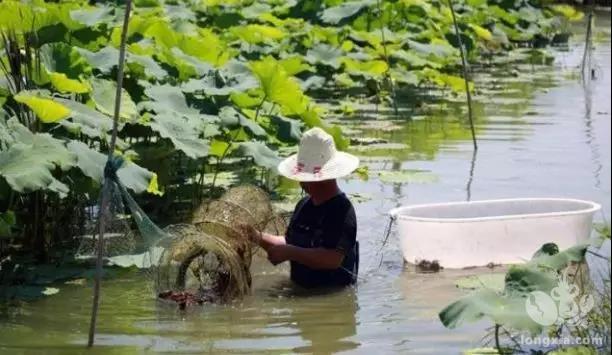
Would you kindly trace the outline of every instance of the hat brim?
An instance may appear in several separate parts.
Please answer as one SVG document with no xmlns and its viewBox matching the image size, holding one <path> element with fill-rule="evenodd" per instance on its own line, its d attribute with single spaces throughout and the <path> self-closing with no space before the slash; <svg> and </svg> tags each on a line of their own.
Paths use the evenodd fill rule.
<svg viewBox="0 0 612 355">
<path fill-rule="evenodd" d="M 297 163 L 297 154 L 292 155 L 281 162 L 278 166 L 278 171 L 281 175 L 293 180 L 303 182 L 315 182 L 335 179 L 349 175 L 359 166 L 359 160 L 356 156 L 343 152 L 336 152 L 333 158 L 328 161 L 321 169 L 318 173 L 300 171 L 302 172 L 296 171 Z"/>
</svg>

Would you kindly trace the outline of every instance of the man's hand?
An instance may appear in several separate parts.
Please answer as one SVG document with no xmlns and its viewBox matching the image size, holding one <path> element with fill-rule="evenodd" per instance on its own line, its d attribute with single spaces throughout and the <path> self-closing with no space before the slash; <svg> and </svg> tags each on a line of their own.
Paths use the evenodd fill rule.
<svg viewBox="0 0 612 355">
<path fill-rule="evenodd" d="M 277 265 L 290 259 L 290 250 L 291 246 L 285 245 L 277 245 L 271 247 L 267 249 L 268 259 L 273 265 Z"/>
<path fill-rule="evenodd" d="M 258 245 L 261 245 L 262 234 L 253 227 L 253 226 L 245 224 L 242 224 L 238 226 L 239 229 L 248 240 Z"/>
</svg>

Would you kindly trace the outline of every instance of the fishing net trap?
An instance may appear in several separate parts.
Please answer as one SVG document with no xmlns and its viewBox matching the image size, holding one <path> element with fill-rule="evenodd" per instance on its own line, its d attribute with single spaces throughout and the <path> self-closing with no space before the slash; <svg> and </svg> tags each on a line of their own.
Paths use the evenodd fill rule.
<svg viewBox="0 0 612 355">
<path fill-rule="evenodd" d="M 192 304 L 200 304 L 212 302 L 223 303 L 243 296 L 250 292 L 252 282 L 250 267 L 256 246 L 249 240 L 244 230 L 247 225 L 259 231 L 283 235 L 286 228 L 286 218 L 275 213 L 267 193 L 255 186 L 245 185 L 231 188 L 218 199 L 203 202 L 193 213 L 189 223 L 173 224 L 161 229 L 151 221 L 121 184 L 116 181 L 110 185 L 110 200 L 104 238 L 95 238 L 95 233 L 81 237 L 76 257 L 93 259 L 101 241 L 105 263 L 126 266 L 134 265 L 144 269 L 158 298 L 177 303 L 182 308 Z"/>
</svg>

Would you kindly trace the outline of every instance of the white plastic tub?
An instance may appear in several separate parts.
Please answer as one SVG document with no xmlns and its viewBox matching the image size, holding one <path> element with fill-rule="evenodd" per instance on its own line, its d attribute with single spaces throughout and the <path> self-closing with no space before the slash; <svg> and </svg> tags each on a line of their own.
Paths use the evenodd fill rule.
<svg viewBox="0 0 612 355">
<path fill-rule="evenodd" d="M 405 260 L 410 263 L 415 263 L 421 260 L 437 260 L 444 268 L 460 268 L 486 265 L 490 263 L 501 264 L 515 264 L 531 259 L 534 252 L 547 242 L 554 242 L 562 249 L 572 246 L 578 242 L 587 240 L 590 236 L 594 213 L 602 207 L 594 202 L 568 199 L 529 198 L 434 204 L 399 207 L 389 212 L 392 217 L 396 219 L 401 249 Z"/>
</svg>

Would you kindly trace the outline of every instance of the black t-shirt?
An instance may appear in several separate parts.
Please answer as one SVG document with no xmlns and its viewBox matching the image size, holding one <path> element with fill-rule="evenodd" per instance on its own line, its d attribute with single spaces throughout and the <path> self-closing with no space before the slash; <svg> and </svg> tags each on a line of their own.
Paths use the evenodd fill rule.
<svg viewBox="0 0 612 355">
<path fill-rule="evenodd" d="M 333 270 L 316 270 L 295 262 L 291 262 L 291 279 L 298 284 L 305 287 L 330 286 L 343 286 L 355 283 L 358 270 L 358 244 L 356 240 L 357 227 L 355 211 L 352 204 L 345 194 L 341 193 L 320 205 L 315 206 L 309 197 L 304 198 L 297 204 L 286 235 L 286 240 L 288 244 L 306 248 L 323 248 L 336 250 L 345 255 L 340 268 Z"/>
</svg>

